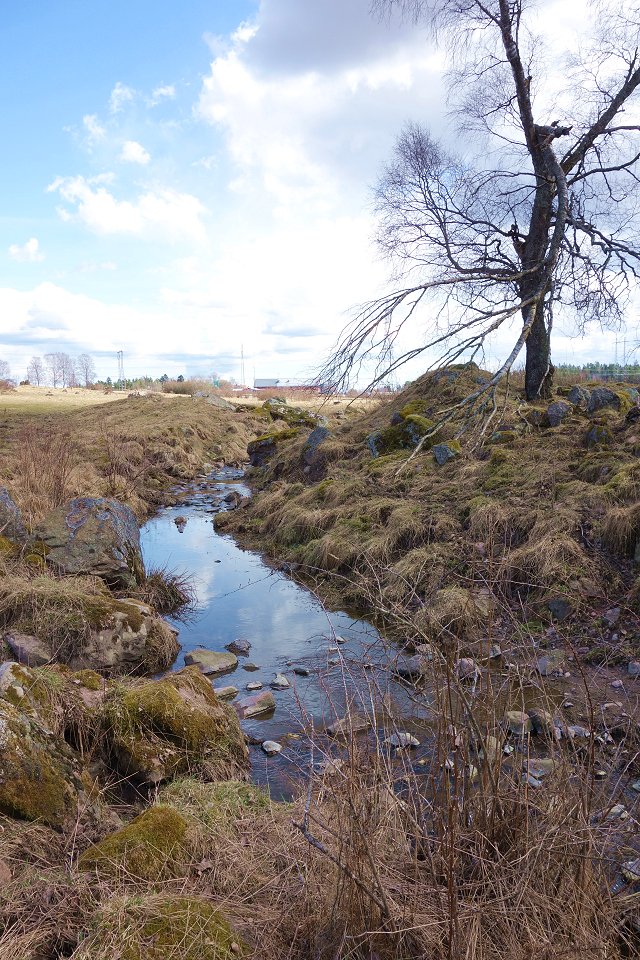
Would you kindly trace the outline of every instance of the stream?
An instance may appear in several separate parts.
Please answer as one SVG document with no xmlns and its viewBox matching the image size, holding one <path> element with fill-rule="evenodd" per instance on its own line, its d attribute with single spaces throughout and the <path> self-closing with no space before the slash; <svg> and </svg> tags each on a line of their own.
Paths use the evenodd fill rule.
<svg viewBox="0 0 640 960">
<path fill-rule="evenodd" d="M 391 677 L 389 662 L 394 653 L 372 625 L 343 611 L 327 611 L 313 593 L 271 566 L 256 552 L 241 549 L 232 537 L 215 532 L 214 515 L 231 507 L 224 499 L 234 490 L 243 497 L 251 494 L 242 480 L 242 471 L 224 468 L 181 489 L 179 505 L 165 508 L 145 524 L 141 532 L 143 552 L 147 568 L 159 567 L 188 575 L 196 594 L 195 608 L 185 620 L 174 620 L 182 650 L 173 669 L 184 667 L 184 655 L 199 646 L 220 652 L 235 639 L 249 640 L 251 647 L 248 657 L 240 657 L 236 670 L 214 678 L 214 689 L 231 684 L 240 690 L 236 700 L 250 695 L 245 685 L 261 681 L 267 691 L 277 672 L 286 675 L 291 688 L 274 691 L 276 711 L 262 718 L 242 720 L 242 726 L 250 741 L 252 781 L 268 788 L 276 800 L 289 798 L 312 762 L 322 762 L 323 755 L 312 761 L 308 734 L 312 730 L 321 734 L 325 727 L 343 714 L 348 704 L 372 714 L 371 687 L 378 688 L 377 700 L 392 698 L 395 717 L 402 717 L 402 727 L 423 741 L 429 716 L 428 704 L 415 704 L 406 686 Z M 264 740 L 275 740 L 283 745 L 281 753 L 267 758 L 260 745 Z M 323 736 L 325 756 L 337 755 L 340 745 Z M 294 667 L 308 669 L 308 677 L 295 674 Z M 411 751 L 413 760 L 419 764 L 421 748 Z M 179 516 L 187 520 L 185 526 L 174 523 Z M 245 670 L 247 664 L 258 668 Z"/>
</svg>

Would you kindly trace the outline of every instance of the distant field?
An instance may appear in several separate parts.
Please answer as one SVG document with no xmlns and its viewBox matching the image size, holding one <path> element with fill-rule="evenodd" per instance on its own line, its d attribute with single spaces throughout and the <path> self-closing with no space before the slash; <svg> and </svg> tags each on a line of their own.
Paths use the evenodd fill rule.
<svg viewBox="0 0 640 960">
<path fill-rule="evenodd" d="M 333 412 L 343 411 L 352 404 L 351 411 L 364 411 L 380 403 L 380 397 L 362 397 L 358 398 L 348 397 L 329 397 L 316 395 L 309 397 L 301 397 L 300 395 L 283 393 L 281 395 L 290 405 L 318 411 L 322 410 L 328 417 Z M 232 395 L 224 398 L 238 405 L 254 406 L 263 404 L 269 395 L 254 395 L 247 397 L 241 397 Z"/>
<path fill-rule="evenodd" d="M 19 386 L 15 390 L 0 393 L 0 414 L 23 413 L 43 414 L 61 412 L 108 403 L 127 398 L 130 391 L 119 391 L 89 390 L 80 388 L 56 389 L 47 387 Z M 167 400 L 184 399 L 171 395 L 157 394 Z"/>
</svg>

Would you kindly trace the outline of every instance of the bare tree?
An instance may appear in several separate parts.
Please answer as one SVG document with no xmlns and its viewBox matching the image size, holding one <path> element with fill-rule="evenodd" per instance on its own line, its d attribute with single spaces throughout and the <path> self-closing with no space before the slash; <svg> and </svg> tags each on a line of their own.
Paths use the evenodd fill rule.
<svg viewBox="0 0 640 960">
<path fill-rule="evenodd" d="M 90 386 L 95 382 L 96 374 L 94 362 L 90 355 L 85 353 L 79 355 L 76 360 L 76 368 L 79 381 L 86 387 Z"/>
<path fill-rule="evenodd" d="M 65 385 L 64 381 L 65 363 L 64 359 L 66 355 L 60 352 L 52 352 L 45 354 L 44 359 L 48 373 L 48 378 L 54 388 Z"/>
<path fill-rule="evenodd" d="M 44 384 L 46 374 L 45 371 L 45 366 L 41 357 L 35 356 L 30 359 L 27 369 L 27 376 L 30 383 L 39 386 Z"/>
<path fill-rule="evenodd" d="M 67 353 L 60 353 L 60 366 L 62 378 L 62 387 L 72 387 L 77 385 L 76 369 L 74 360 Z"/>
<path fill-rule="evenodd" d="M 10 375 L 10 365 L 6 360 L 0 359 L 0 380 L 5 380 L 9 379 Z"/>
<path fill-rule="evenodd" d="M 527 27 L 532 5 L 528 0 L 374 0 L 378 13 L 391 14 L 397 9 L 430 27 L 450 53 L 449 93 L 458 122 L 459 152 L 447 149 L 420 126 L 408 126 L 400 136 L 393 159 L 383 173 L 376 192 L 380 223 L 377 242 L 395 264 L 395 290 L 364 306 L 344 332 L 320 377 L 344 387 L 363 361 L 376 358 L 376 384 L 403 363 L 427 351 L 438 351 L 440 364 L 482 357 L 491 335 L 515 318 L 520 319 L 511 350 L 495 375 L 464 402 L 476 410 L 483 408 L 524 347 L 526 351 L 526 398 L 548 397 L 552 385 L 551 340 L 554 311 L 561 308 L 583 327 L 592 319 L 607 325 L 621 324 L 640 268 L 640 122 L 633 96 L 640 83 L 640 15 L 637 3 L 621 0 L 597 3 L 597 24 L 579 62 L 555 63 Z M 396 350 L 408 320 L 428 303 L 433 313 L 425 339 L 412 349 Z"/>
</svg>

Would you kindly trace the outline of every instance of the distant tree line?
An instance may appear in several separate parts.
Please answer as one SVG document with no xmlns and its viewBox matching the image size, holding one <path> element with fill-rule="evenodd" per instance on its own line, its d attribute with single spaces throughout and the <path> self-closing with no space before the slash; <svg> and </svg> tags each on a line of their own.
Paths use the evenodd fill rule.
<svg viewBox="0 0 640 960">
<path fill-rule="evenodd" d="M 42 357 L 33 355 L 27 367 L 27 379 L 29 384 L 37 386 L 50 386 L 63 388 L 80 386 L 89 387 L 95 383 L 96 375 L 94 362 L 91 355 L 84 353 L 72 358 L 68 353 L 57 351 L 46 354 Z"/>
</svg>

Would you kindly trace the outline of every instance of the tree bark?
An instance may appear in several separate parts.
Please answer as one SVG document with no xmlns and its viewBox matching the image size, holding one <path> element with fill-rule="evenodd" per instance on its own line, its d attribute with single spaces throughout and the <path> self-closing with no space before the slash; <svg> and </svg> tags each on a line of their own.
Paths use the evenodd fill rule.
<svg viewBox="0 0 640 960">
<path fill-rule="evenodd" d="M 530 402 L 540 398 L 549 398 L 552 390 L 554 369 L 550 357 L 550 332 L 545 324 L 543 302 L 537 303 L 535 317 L 526 344 L 525 389 L 526 398 Z"/>
</svg>

